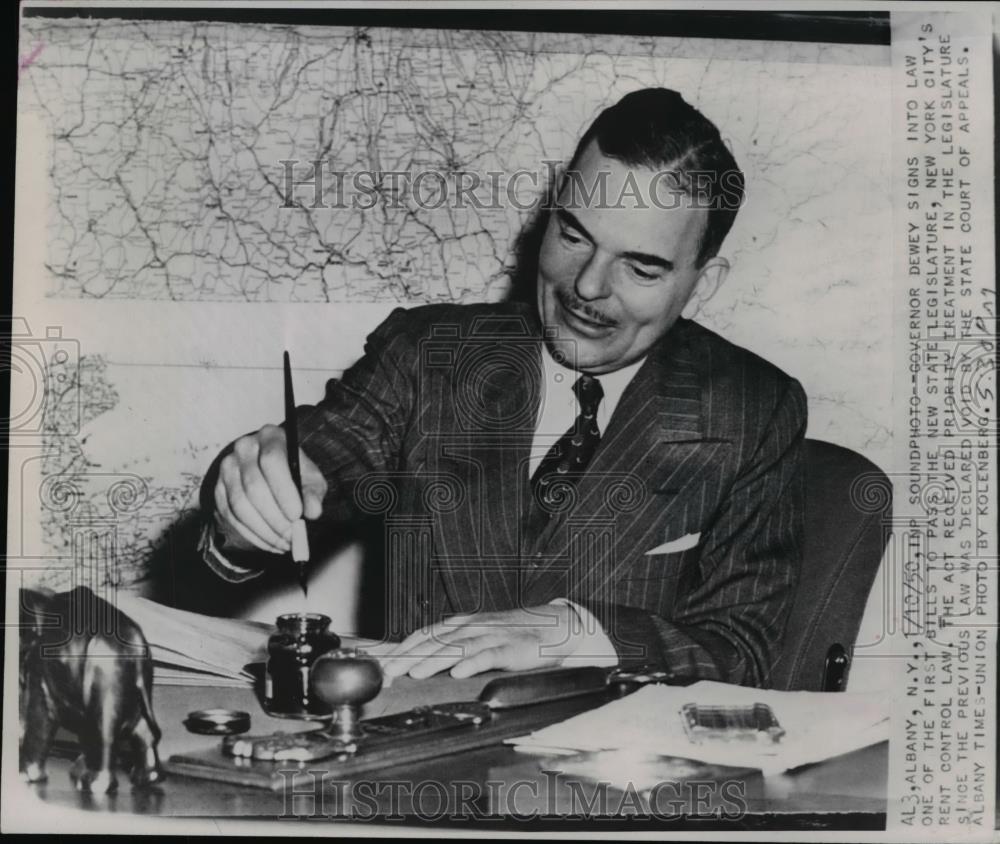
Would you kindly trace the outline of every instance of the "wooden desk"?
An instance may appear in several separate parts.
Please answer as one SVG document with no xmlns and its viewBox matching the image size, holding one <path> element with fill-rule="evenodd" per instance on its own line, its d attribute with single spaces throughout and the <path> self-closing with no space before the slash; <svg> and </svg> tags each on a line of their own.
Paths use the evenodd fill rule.
<svg viewBox="0 0 1000 844">
<path fill-rule="evenodd" d="M 693 820 L 660 810 L 650 818 L 623 819 L 620 827 L 608 826 L 608 820 L 551 818 L 585 810 L 587 805 L 570 799 L 557 774 L 561 758 L 523 754 L 501 744 L 363 774 L 350 781 L 335 781 L 320 789 L 310 788 L 307 780 L 298 782 L 294 793 L 264 790 L 173 775 L 155 790 L 132 792 L 123 777 L 118 795 L 82 795 L 71 788 L 68 758 L 50 758 L 48 782 L 31 787 L 42 800 L 56 805 L 101 811 L 195 818 L 213 817 L 332 820 L 379 818 L 391 822 L 448 824 L 465 815 L 464 828 L 566 829 L 570 826 L 597 829 L 685 828 L 710 829 L 799 829 L 803 828 L 882 829 L 885 821 L 888 744 L 881 744 L 776 777 L 748 777 L 745 783 L 745 810 L 732 817 Z M 295 729 L 298 723 L 269 718 L 261 710 L 251 690 L 242 689 L 168 686 L 155 689 L 154 709 L 164 735 L 160 747 L 162 758 L 215 747 L 219 739 L 187 733 L 181 722 L 189 710 L 210 707 L 245 709 L 253 715 L 253 732 Z M 458 681 L 440 677 L 429 681 L 398 680 L 365 709 L 366 717 L 389 714 L 424 703 L 474 699 L 488 677 Z M 552 721 L 569 716 L 580 703 L 549 704 Z M 623 804 L 613 789 L 605 804 L 613 811 Z M 529 815 L 533 821 L 511 820 L 511 815 Z M 319 768 L 322 763 L 307 763 L 305 769 Z"/>
</svg>

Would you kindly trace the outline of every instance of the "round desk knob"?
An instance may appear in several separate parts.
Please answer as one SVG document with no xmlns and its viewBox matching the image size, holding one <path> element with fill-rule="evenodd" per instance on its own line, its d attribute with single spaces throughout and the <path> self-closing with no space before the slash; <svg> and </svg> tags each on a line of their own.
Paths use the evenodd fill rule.
<svg viewBox="0 0 1000 844">
<path fill-rule="evenodd" d="M 346 741 L 356 740 L 360 735 L 358 724 L 361 706 L 374 698 L 382 688 L 382 671 L 376 659 L 349 648 L 341 648 L 327 653 L 317 659 L 311 668 L 310 685 L 314 695 L 333 709 L 333 720 L 329 729 L 336 736 Z"/>
</svg>

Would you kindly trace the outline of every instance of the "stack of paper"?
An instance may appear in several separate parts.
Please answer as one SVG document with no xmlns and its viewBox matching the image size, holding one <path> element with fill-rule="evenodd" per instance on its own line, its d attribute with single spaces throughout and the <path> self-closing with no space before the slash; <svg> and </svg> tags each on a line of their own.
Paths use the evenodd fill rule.
<svg viewBox="0 0 1000 844">
<path fill-rule="evenodd" d="M 690 758 L 712 764 L 758 768 L 768 775 L 822 760 L 887 740 L 889 724 L 887 703 L 883 696 L 851 693 L 777 692 L 704 681 L 685 687 L 647 686 L 624 698 L 509 742 L 522 750 L 549 752 L 616 750 Z M 747 741 L 693 741 L 684 729 L 680 708 L 687 704 L 736 706 L 768 703 L 785 734 L 776 744 Z"/>
<path fill-rule="evenodd" d="M 115 605 L 140 627 L 149 645 L 154 662 L 154 682 L 161 684 L 228 686 L 251 686 L 254 678 L 245 668 L 248 664 L 265 660 L 267 639 L 274 630 L 271 626 L 257 622 L 212 617 L 168 607 L 137 596 L 121 593 L 115 596 Z"/>
</svg>

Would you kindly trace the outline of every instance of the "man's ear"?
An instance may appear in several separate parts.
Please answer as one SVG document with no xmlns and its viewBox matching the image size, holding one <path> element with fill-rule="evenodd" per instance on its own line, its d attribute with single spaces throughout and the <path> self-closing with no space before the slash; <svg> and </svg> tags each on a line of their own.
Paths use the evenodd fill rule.
<svg viewBox="0 0 1000 844">
<path fill-rule="evenodd" d="M 691 294 L 682 312 L 682 317 L 690 319 L 697 315 L 705 304 L 714 296 L 728 275 L 730 264 L 725 258 L 713 257 L 702 267 Z"/>
<path fill-rule="evenodd" d="M 568 166 L 566 162 L 558 162 L 553 166 L 550 161 L 549 173 L 545 188 L 545 206 L 548 210 L 554 208 L 557 200 L 567 180 L 568 172 Z"/>
</svg>

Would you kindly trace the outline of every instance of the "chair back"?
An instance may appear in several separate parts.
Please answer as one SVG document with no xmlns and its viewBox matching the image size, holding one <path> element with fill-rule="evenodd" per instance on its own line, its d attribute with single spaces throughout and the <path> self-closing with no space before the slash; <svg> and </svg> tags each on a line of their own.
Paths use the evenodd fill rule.
<svg viewBox="0 0 1000 844">
<path fill-rule="evenodd" d="M 820 691 L 844 690 L 862 615 L 888 539 L 891 521 L 892 487 L 888 477 L 876 465 L 853 450 L 809 438 L 805 442 L 806 499 L 804 552 L 798 586 L 786 627 L 783 650 L 773 670 L 770 684 L 777 689 Z"/>
</svg>

